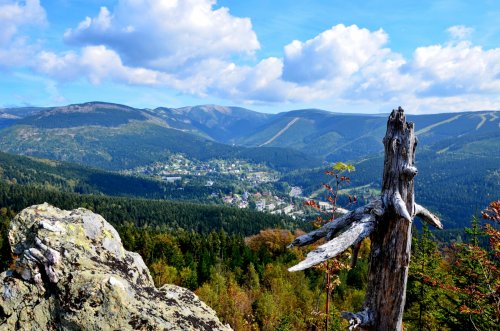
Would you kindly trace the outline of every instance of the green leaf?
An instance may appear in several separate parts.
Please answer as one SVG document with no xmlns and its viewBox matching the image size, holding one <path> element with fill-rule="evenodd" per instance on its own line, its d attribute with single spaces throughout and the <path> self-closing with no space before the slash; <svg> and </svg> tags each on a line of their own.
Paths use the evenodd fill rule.
<svg viewBox="0 0 500 331">
<path fill-rule="evenodd" d="M 333 166 L 333 171 L 340 173 L 345 171 L 350 172 L 355 171 L 355 166 L 349 163 L 340 162 L 336 162 Z"/>
</svg>

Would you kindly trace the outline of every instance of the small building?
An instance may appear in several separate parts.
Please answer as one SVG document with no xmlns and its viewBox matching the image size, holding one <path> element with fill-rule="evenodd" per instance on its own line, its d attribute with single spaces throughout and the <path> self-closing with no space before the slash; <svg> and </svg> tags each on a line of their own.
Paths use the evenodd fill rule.
<svg viewBox="0 0 500 331">
<path fill-rule="evenodd" d="M 182 180 L 182 177 L 178 176 L 174 176 L 176 177 L 164 177 L 163 179 L 168 183 L 174 183 L 174 182 Z"/>
<path fill-rule="evenodd" d="M 300 187 L 296 186 L 292 187 L 289 193 L 290 196 L 293 197 L 298 197 L 302 195 L 302 189 Z"/>
<path fill-rule="evenodd" d="M 290 205 L 286 206 L 284 209 L 283 207 L 283 212 L 288 215 L 289 214 L 294 210 L 294 205 Z"/>
<path fill-rule="evenodd" d="M 265 199 L 263 199 L 259 200 L 256 204 L 256 209 L 259 211 L 264 211 L 265 207 L 266 207 L 266 203 Z"/>
<path fill-rule="evenodd" d="M 238 203 L 238 208 L 242 209 L 244 208 L 248 208 L 249 205 L 247 201 L 242 201 Z"/>
</svg>

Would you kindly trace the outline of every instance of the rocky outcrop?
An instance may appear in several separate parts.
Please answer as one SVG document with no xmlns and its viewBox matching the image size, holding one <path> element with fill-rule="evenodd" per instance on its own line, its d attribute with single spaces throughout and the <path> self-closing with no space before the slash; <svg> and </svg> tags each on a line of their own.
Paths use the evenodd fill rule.
<svg viewBox="0 0 500 331">
<path fill-rule="evenodd" d="M 126 251 L 116 230 L 100 216 L 82 208 L 71 211 L 60 210 L 47 204 L 31 206 L 19 213 L 12 222 L 9 239 L 16 260 L 14 269 L 3 272 L 0 276 L 0 330 L 231 330 L 219 321 L 214 311 L 202 302 L 189 290 L 172 285 L 155 288 L 149 272 L 140 255 Z"/>
</svg>

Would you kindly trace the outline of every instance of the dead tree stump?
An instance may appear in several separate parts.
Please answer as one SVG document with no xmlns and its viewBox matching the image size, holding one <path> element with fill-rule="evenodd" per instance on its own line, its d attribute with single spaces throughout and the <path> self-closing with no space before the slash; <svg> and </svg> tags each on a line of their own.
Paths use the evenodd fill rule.
<svg viewBox="0 0 500 331">
<path fill-rule="evenodd" d="M 414 184 L 413 179 L 417 172 L 415 165 L 415 150 L 417 143 L 412 122 L 406 122 L 403 110 L 400 106 L 397 110 L 393 110 L 387 122 L 387 131 L 383 141 L 385 149 L 384 168 L 381 197 L 355 210 L 316 230 L 295 239 L 291 246 L 304 246 L 326 236 L 327 242 L 308 254 L 305 260 L 288 270 L 293 271 L 303 270 L 336 256 L 370 235 L 371 243 L 368 284 L 363 311 L 357 313 L 343 312 L 342 316 L 349 320 L 350 330 L 357 328 L 378 331 L 402 330 L 402 321 L 411 249 L 411 234 L 413 217 L 418 216 L 435 227 L 443 229 L 439 219 L 427 210 L 414 202 Z"/>
</svg>

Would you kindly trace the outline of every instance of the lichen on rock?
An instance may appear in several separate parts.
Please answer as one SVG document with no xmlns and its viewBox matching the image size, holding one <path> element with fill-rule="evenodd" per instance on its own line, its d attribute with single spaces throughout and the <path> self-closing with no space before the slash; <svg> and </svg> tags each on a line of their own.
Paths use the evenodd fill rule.
<svg viewBox="0 0 500 331">
<path fill-rule="evenodd" d="M 47 204 L 42 204 L 23 209 L 10 224 L 9 240 L 13 253 L 16 257 L 15 268 L 0 274 L 0 330 L 230 330 L 231 328 L 221 323 L 213 310 L 201 301 L 189 290 L 173 285 L 166 285 L 157 290 L 143 260 L 139 254 L 126 251 L 116 230 L 101 216 L 82 208 L 70 211 L 61 210 Z"/>
</svg>

